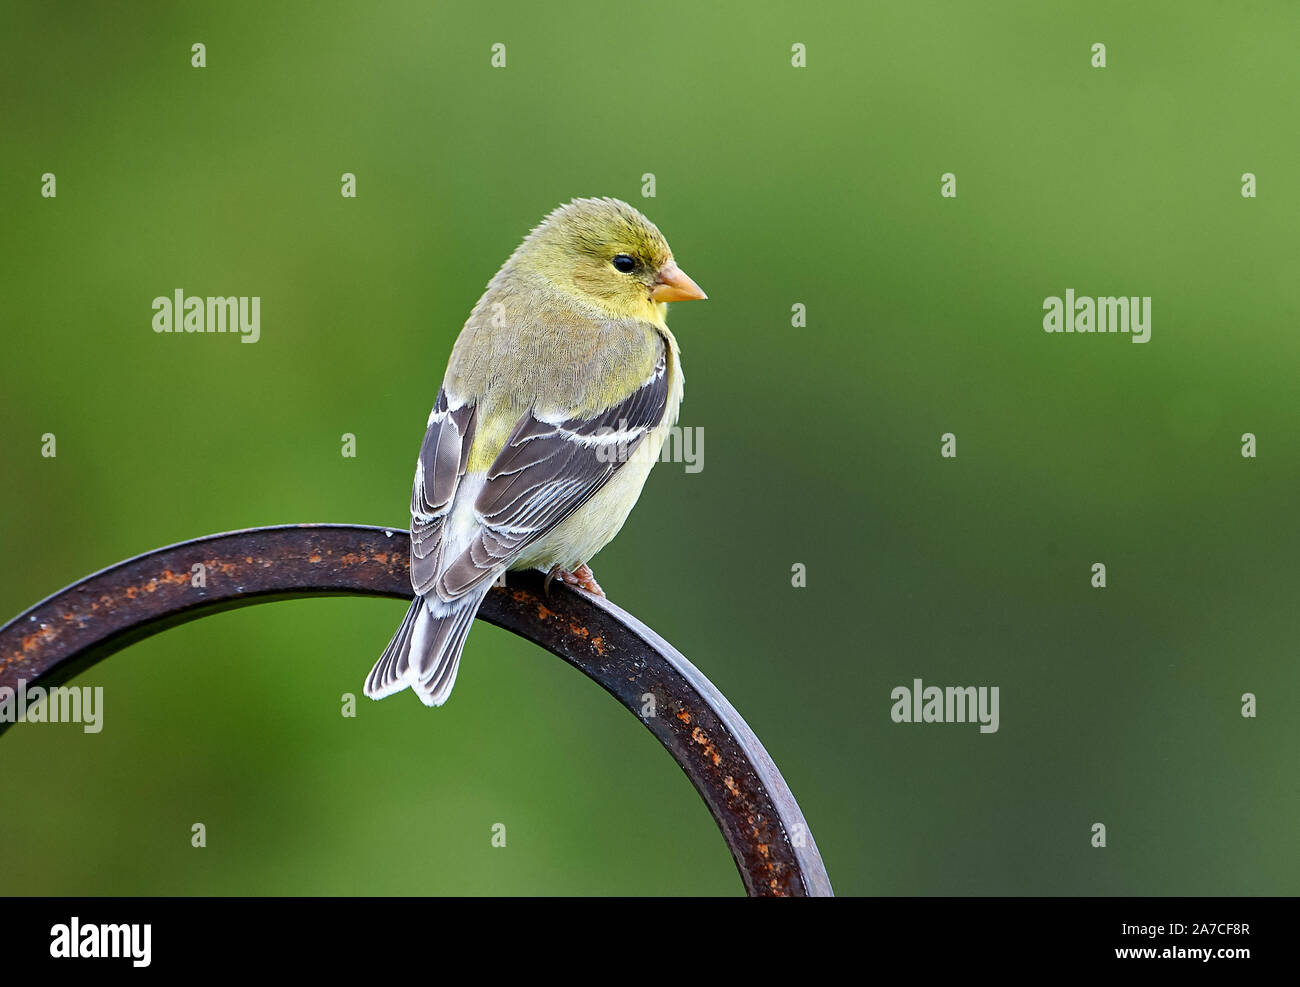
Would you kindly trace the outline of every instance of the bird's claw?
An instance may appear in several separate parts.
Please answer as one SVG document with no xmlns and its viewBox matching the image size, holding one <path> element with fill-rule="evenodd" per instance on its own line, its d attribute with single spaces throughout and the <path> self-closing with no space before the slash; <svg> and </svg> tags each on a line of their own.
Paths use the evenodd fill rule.
<svg viewBox="0 0 1300 987">
<path fill-rule="evenodd" d="M 572 571 L 563 568 L 557 563 L 551 567 L 544 581 L 544 591 L 549 597 L 549 588 L 553 579 L 558 577 L 566 584 L 582 589 L 604 599 L 606 595 L 597 582 L 592 571 L 588 565 L 582 564 Z"/>
</svg>

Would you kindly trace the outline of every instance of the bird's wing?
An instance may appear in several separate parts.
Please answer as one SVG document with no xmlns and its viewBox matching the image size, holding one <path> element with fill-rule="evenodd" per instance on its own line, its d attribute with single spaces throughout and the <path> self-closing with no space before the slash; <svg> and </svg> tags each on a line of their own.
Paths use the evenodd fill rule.
<svg viewBox="0 0 1300 987">
<path fill-rule="evenodd" d="M 475 405 L 467 402 L 452 408 L 444 390 L 440 387 L 417 461 L 411 501 L 410 554 L 410 575 L 412 586 L 417 594 L 424 594 L 431 589 L 437 576 L 443 527 L 458 485 L 465 472 L 475 427 Z"/>
<path fill-rule="evenodd" d="M 650 431 L 664 419 L 668 398 L 666 355 L 662 350 L 650 376 L 625 398 L 592 417 L 550 420 L 530 412 L 522 416 L 487 472 L 474 506 L 476 528 L 465 550 L 447 562 L 433 584 L 440 599 L 456 600 L 504 569 L 520 552 L 574 513 L 610 479 Z"/>
</svg>

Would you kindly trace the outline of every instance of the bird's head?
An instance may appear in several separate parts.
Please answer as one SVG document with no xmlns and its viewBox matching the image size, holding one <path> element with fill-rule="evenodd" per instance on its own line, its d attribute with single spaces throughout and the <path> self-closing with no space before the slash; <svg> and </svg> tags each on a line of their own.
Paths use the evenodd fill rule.
<svg viewBox="0 0 1300 987">
<path fill-rule="evenodd" d="M 512 259 L 519 268 L 546 277 L 554 286 L 622 317 L 662 316 L 663 303 L 708 297 L 676 264 L 666 240 L 654 224 L 631 205 L 613 198 L 579 198 L 554 210 L 530 234 Z"/>
</svg>

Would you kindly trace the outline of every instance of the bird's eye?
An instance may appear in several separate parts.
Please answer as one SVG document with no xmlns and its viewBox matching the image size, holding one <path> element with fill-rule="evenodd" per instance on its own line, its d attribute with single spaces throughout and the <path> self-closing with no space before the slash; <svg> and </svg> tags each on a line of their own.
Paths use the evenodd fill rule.
<svg viewBox="0 0 1300 987">
<path fill-rule="evenodd" d="M 620 254 L 613 257 L 612 264 L 615 269 L 621 273 L 631 273 L 635 268 L 635 262 L 632 257 L 626 254 Z"/>
</svg>

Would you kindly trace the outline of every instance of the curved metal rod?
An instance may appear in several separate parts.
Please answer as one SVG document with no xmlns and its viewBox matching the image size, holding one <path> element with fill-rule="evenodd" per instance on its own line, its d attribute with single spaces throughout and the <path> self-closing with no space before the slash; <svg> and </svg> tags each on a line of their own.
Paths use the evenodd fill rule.
<svg viewBox="0 0 1300 987">
<path fill-rule="evenodd" d="M 709 808 L 733 854 L 748 894 L 766 896 L 828 896 L 833 893 L 816 845 L 790 790 L 760 742 L 729 702 L 690 662 L 652 630 L 610 602 L 557 583 L 545 595 L 540 572 L 512 573 L 486 597 L 478 616 L 544 647 L 593 679 L 637 716 L 681 766 Z M 320 524 L 265 527 L 208 536 L 150 552 L 98 572 L 40 602 L 0 628 L 0 688 L 53 687 L 131 643 L 170 627 L 214 612 L 277 599 L 339 595 L 371 595 L 410 599 L 408 534 L 402 530 L 365 526 Z"/>
</svg>

